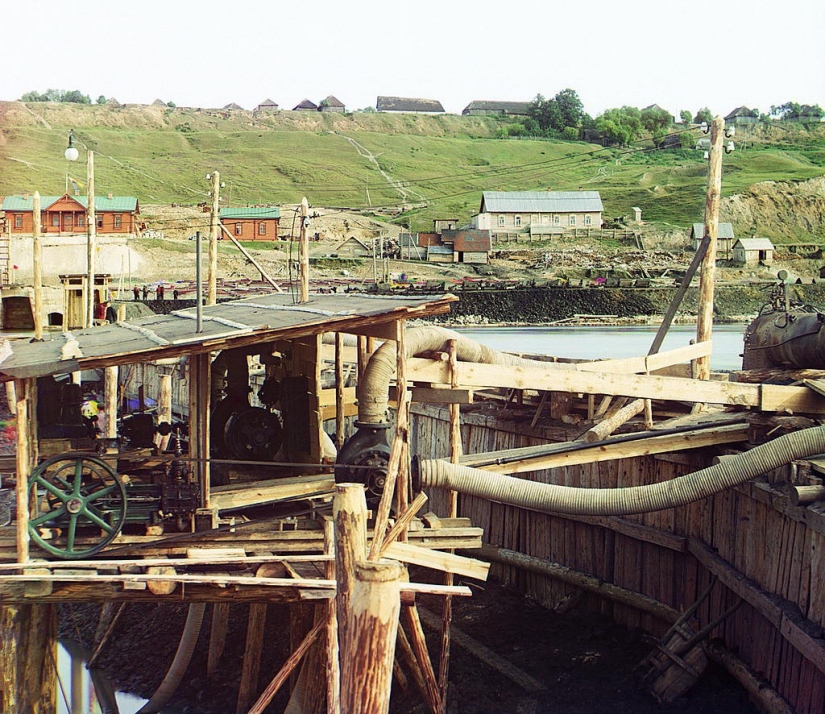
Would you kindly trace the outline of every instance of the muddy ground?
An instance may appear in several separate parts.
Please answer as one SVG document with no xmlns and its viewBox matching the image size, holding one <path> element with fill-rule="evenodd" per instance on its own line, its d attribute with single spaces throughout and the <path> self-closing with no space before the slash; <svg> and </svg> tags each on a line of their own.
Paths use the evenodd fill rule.
<svg viewBox="0 0 825 714">
<path fill-rule="evenodd" d="M 653 649 L 653 642 L 640 630 L 631 631 L 612 622 L 608 617 L 577 608 L 563 614 L 555 613 L 493 582 L 480 586 L 473 585 L 474 597 L 454 599 L 454 627 L 544 686 L 543 690 L 529 691 L 462 646 L 453 644 L 450 662 L 448 711 L 454 714 L 496 713 L 547 714 L 660 714 L 694 712 L 713 714 L 742 714 L 756 711 L 737 684 L 724 672 L 711 665 L 693 689 L 673 703 L 661 705 L 634 684 L 634 668 Z M 129 604 L 117 625 L 114 641 L 104 651 L 100 664 L 120 688 L 150 698 L 173 657 L 185 616 L 184 607 Z M 207 612 L 195 655 L 179 691 L 167 711 L 176 713 L 223 714 L 234 710 L 244 644 L 246 605 L 232 607 L 230 636 L 218 675 L 209 681 L 205 676 L 206 656 L 211 608 Z M 264 687 L 288 655 L 289 614 L 285 606 L 270 606 L 267 617 L 266 650 L 261 661 L 260 687 Z M 62 606 L 61 611 L 61 632 L 64 637 L 83 639 L 88 647 L 97 621 L 97 606 Z M 394 683 L 391 712 L 402 714 L 428 711 L 414 685 L 405 692 Z M 440 600 L 422 597 L 419 603 L 440 620 Z M 438 634 L 425 624 L 431 652 L 438 652 Z M 280 694 L 266 712 L 283 712 L 287 696 Z"/>
</svg>

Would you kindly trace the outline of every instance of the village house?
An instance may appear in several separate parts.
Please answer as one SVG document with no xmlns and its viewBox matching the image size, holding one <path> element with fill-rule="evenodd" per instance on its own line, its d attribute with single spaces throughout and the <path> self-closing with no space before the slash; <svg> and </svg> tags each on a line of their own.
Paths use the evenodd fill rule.
<svg viewBox="0 0 825 714">
<path fill-rule="evenodd" d="M 769 238 L 743 238 L 735 241 L 732 248 L 733 258 L 733 262 L 738 265 L 755 265 L 762 264 L 767 266 L 773 263 L 774 246 Z"/>
<path fill-rule="evenodd" d="M 270 111 L 279 111 L 279 105 L 272 100 L 267 98 L 256 107 L 255 111 L 263 112 Z"/>
<path fill-rule="evenodd" d="M 493 235 L 529 233 L 533 235 L 544 233 L 558 233 L 568 230 L 582 228 L 601 228 L 603 207 L 599 191 L 496 192 L 486 190 L 482 195 L 479 213 L 472 218 L 473 228 L 491 231 Z"/>
<path fill-rule="evenodd" d="M 354 236 L 350 236 L 339 244 L 334 251 L 338 258 L 371 258 L 374 252 L 372 247 L 361 240 Z"/>
<path fill-rule="evenodd" d="M 462 115 L 468 116 L 483 115 L 516 116 L 527 116 L 530 102 L 500 101 L 472 100 L 462 111 Z"/>
<path fill-rule="evenodd" d="M 428 99 L 395 97 L 385 96 L 378 96 L 376 106 L 377 112 L 443 113 L 445 111 L 440 101 Z"/>
<path fill-rule="evenodd" d="M 280 209 L 276 207 L 244 207 L 234 208 L 228 207 L 220 210 L 220 222 L 224 229 L 232 236 L 239 240 L 278 240 Z"/>
<path fill-rule="evenodd" d="M 41 196 L 41 232 L 45 234 L 55 234 L 72 235 L 86 232 L 87 196 L 71 196 L 67 194 L 63 196 Z M 114 196 L 110 194 L 104 197 L 95 196 L 95 214 L 98 233 L 111 234 L 137 234 L 138 230 L 137 217 L 139 213 L 138 198 L 126 196 Z M 33 233 L 33 196 L 29 194 L 5 197 L 2 206 L 6 216 L 6 231 L 11 234 L 27 235 Z"/>
<path fill-rule="evenodd" d="M 318 111 L 318 107 L 315 103 L 308 99 L 303 99 L 300 103 L 293 107 L 293 111 Z"/>
<path fill-rule="evenodd" d="M 318 110 L 322 112 L 343 113 L 345 112 L 345 105 L 333 95 L 329 95 L 319 103 Z"/>
<path fill-rule="evenodd" d="M 723 222 L 718 223 L 717 242 L 717 253 L 719 257 L 726 259 L 730 259 L 732 254 L 732 249 L 735 238 L 734 230 L 731 223 Z M 689 233 L 689 238 L 693 252 L 697 250 L 704 236 L 704 223 L 693 223 Z"/>
<path fill-rule="evenodd" d="M 759 119 L 759 114 L 757 110 L 752 110 L 745 106 L 740 106 L 729 113 L 724 119 L 726 126 L 734 126 L 738 127 L 747 126 L 751 126 L 757 123 Z"/>
</svg>

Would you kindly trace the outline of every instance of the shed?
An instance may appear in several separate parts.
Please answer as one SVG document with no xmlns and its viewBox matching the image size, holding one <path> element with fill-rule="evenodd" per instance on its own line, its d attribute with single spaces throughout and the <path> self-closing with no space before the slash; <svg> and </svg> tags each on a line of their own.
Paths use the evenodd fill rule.
<svg viewBox="0 0 825 714">
<path fill-rule="evenodd" d="M 293 109 L 293 111 L 317 111 L 318 107 L 315 103 L 308 99 L 304 99 L 297 105 Z"/>
<path fill-rule="evenodd" d="M 406 112 L 429 113 L 444 113 L 444 109 L 440 101 L 431 99 L 378 96 L 376 106 L 377 111 L 382 112 Z"/>
<path fill-rule="evenodd" d="M 427 247 L 427 262 L 444 263 L 450 263 L 455 262 L 455 255 L 452 246 L 438 245 L 431 245 Z"/>
<path fill-rule="evenodd" d="M 490 230 L 468 229 L 463 230 L 446 230 L 442 232 L 442 240 L 444 244 L 451 244 L 454 254 L 454 262 L 474 264 L 487 264 L 491 247 L 491 234 Z"/>
<path fill-rule="evenodd" d="M 733 227 L 731 223 L 721 222 L 718 224 L 717 243 L 717 252 L 728 260 L 731 256 L 731 252 L 735 236 Z M 697 250 L 704 236 L 704 223 L 694 223 L 691 228 L 689 236 L 691 243 L 692 250 Z"/>
<path fill-rule="evenodd" d="M 724 119 L 727 125 L 736 126 L 745 126 L 752 125 L 758 122 L 759 118 L 759 114 L 757 110 L 752 110 L 745 106 L 740 106 L 730 112 Z"/>
<path fill-rule="evenodd" d="M 365 258 L 373 256 L 373 248 L 354 236 L 350 236 L 336 247 L 335 251 L 339 257 L 346 258 Z"/>
<path fill-rule="evenodd" d="M 735 241 L 733 245 L 733 262 L 740 265 L 754 265 L 758 264 L 771 265 L 773 262 L 774 247 L 770 239 L 764 238 L 743 238 Z"/>
<path fill-rule="evenodd" d="M 345 105 L 333 95 L 330 95 L 323 99 L 318 106 L 319 111 L 323 112 L 344 113 L 345 111 Z"/>
</svg>

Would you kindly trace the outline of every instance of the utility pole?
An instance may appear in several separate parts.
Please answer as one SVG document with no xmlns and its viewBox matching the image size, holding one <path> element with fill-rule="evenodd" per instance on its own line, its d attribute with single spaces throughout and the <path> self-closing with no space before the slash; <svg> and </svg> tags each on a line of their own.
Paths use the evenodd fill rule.
<svg viewBox="0 0 825 714">
<path fill-rule="evenodd" d="M 95 260 L 96 226 L 94 172 L 94 152 L 88 149 L 87 154 L 87 279 L 87 295 L 85 315 L 85 327 L 89 328 L 93 325 L 94 313 L 95 281 Z"/>
<path fill-rule="evenodd" d="M 712 340 L 714 295 L 719 217 L 721 195 L 723 142 L 725 137 L 725 121 L 718 115 L 710 126 L 711 147 L 709 153 L 709 162 L 708 183 L 705 208 L 704 234 L 710 240 L 699 270 L 699 300 L 697 320 L 697 342 Z M 710 379 L 710 356 L 699 357 L 695 362 L 697 379 Z"/>
<path fill-rule="evenodd" d="M 35 341 L 43 341 L 43 301 L 42 278 L 42 247 L 41 224 L 41 195 L 36 191 L 33 196 L 33 263 L 34 313 Z"/>
<path fill-rule="evenodd" d="M 207 305 L 215 305 L 217 300 L 217 264 L 218 250 L 217 243 L 219 235 L 220 225 L 219 221 L 220 179 L 219 171 L 214 171 L 211 175 L 211 195 L 212 201 L 211 205 L 210 226 L 208 283 Z"/>
<path fill-rule="evenodd" d="M 309 276 L 308 235 L 309 220 L 308 215 L 308 200 L 303 196 L 301 204 L 301 214 L 300 233 L 299 248 L 300 270 L 300 293 L 299 302 L 304 303 L 308 301 Z"/>
</svg>

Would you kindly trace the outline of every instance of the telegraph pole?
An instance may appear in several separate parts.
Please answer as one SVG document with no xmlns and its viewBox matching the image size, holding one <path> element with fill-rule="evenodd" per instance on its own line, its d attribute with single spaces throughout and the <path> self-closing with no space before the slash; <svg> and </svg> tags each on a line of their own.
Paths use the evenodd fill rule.
<svg viewBox="0 0 825 714">
<path fill-rule="evenodd" d="M 211 205 L 210 228 L 209 253 L 208 290 L 206 305 L 212 305 L 216 304 L 217 298 L 217 265 L 218 249 L 217 244 L 220 230 L 219 213 L 219 208 L 220 176 L 218 171 L 214 171 L 211 175 L 211 195 L 212 201 Z"/>
<path fill-rule="evenodd" d="M 41 224 L 41 195 L 36 191 L 33 196 L 33 265 L 34 311 L 35 341 L 43 341 L 43 305 L 42 274 L 42 247 Z"/>
<path fill-rule="evenodd" d="M 85 317 L 85 327 L 89 328 L 93 325 L 94 313 L 95 279 L 95 258 L 96 228 L 94 172 L 94 152 L 88 149 L 87 154 L 87 235 L 87 295 Z"/>
<path fill-rule="evenodd" d="M 697 342 L 712 340 L 714 295 L 719 217 L 721 195 L 723 143 L 725 136 L 725 121 L 718 115 L 713 121 L 710 128 L 711 145 L 709 155 L 708 183 L 705 208 L 704 233 L 709 239 L 708 247 L 699 269 L 699 300 L 697 320 Z M 710 356 L 699 357 L 695 362 L 697 379 L 710 379 Z"/>
<path fill-rule="evenodd" d="M 308 235 L 309 220 L 308 215 L 308 203 L 305 196 L 301 203 L 301 218 L 299 247 L 300 269 L 300 293 L 299 302 L 304 303 L 308 301 L 309 276 Z"/>
</svg>

